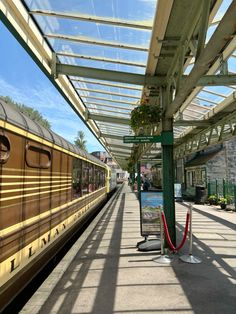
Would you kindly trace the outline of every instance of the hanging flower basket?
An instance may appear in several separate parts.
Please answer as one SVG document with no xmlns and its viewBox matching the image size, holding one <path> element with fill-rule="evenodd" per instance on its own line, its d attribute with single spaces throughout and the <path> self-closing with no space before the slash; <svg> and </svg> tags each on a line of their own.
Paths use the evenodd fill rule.
<svg viewBox="0 0 236 314">
<path fill-rule="evenodd" d="M 156 124 L 160 122 L 161 118 L 161 110 L 159 106 L 155 105 L 142 104 L 144 105 L 140 105 L 131 111 L 131 118 L 130 122 L 131 128 L 135 131 L 137 131 L 140 127 L 151 126 Z"/>
</svg>

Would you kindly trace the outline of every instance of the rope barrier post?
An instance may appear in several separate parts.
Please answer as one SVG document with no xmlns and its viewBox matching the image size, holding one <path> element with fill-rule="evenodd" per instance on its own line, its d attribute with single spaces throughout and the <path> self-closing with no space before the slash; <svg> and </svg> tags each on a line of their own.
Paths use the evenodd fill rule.
<svg viewBox="0 0 236 314">
<path fill-rule="evenodd" d="M 190 215 L 190 219 L 189 236 L 189 254 L 184 255 L 180 256 L 180 260 L 187 263 L 196 264 L 201 263 L 202 261 L 201 259 L 197 257 L 192 255 L 192 247 L 193 243 L 192 234 L 192 204 L 190 204 L 190 209 L 189 207 Z"/>
<path fill-rule="evenodd" d="M 162 219 L 161 215 L 162 211 L 159 211 L 160 227 L 160 234 L 161 250 L 161 255 L 155 258 L 153 258 L 153 261 L 160 264 L 170 264 L 171 262 L 171 258 L 167 255 L 164 253 L 164 239 L 163 234 L 164 230 L 163 226 Z"/>
</svg>

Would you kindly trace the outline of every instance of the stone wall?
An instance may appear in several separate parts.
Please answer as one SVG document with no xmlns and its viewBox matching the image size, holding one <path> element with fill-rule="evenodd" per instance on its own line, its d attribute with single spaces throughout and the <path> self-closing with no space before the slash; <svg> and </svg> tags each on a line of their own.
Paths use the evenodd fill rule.
<svg viewBox="0 0 236 314">
<path fill-rule="evenodd" d="M 236 140 L 235 138 L 232 140 L 228 141 L 224 143 L 226 160 L 227 171 L 226 176 L 229 182 L 236 184 Z"/>
<path fill-rule="evenodd" d="M 215 181 L 216 180 L 220 181 L 221 180 L 226 179 L 226 164 L 225 153 L 225 149 L 223 149 L 223 150 L 219 152 L 210 160 L 206 163 L 206 170 L 207 178 L 207 182 Z"/>
</svg>

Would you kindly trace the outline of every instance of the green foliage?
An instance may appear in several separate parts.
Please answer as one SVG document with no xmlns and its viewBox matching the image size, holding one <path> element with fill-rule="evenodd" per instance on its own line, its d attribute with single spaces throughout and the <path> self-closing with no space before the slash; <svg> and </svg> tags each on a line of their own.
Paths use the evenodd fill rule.
<svg viewBox="0 0 236 314">
<path fill-rule="evenodd" d="M 219 200 L 218 201 L 218 196 L 215 194 L 211 195 L 208 197 L 208 199 L 209 203 L 213 205 L 213 204 L 216 205 L 217 205 Z"/>
<path fill-rule="evenodd" d="M 157 124 L 161 119 L 161 110 L 159 106 L 155 105 L 142 104 L 137 107 L 131 111 L 131 118 L 130 122 L 131 128 L 135 131 L 137 131 L 140 127 L 147 126 L 151 126 Z"/>
<path fill-rule="evenodd" d="M 85 139 L 85 135 L 83 131 L 78 131 L 77 136 L 74 142 L 75 145 L 81 149 L 85 151 L 87 151 L 86 144 L 87 141 Z"/>
<path fill-rule="evenodd" d="M 227 204 L 227 198 L 221 197 L 219 199 L 219 203 L 222 204 Z"/>
<path fill-rule="evenodd" d="M 232 202 L 232 198 L 228 195 L 225 196 L 227 197 L 220 197 L 219 199 L 219 203 L 222 204 L 230 204 Z"/>
<path fill-rule="evenodd" d="M 14 101 L 8 96 L 0 96 L 0 98 L 13 107 L 17 110 L 26 115 L 31 119 L 37 122 L 44 127 L 48 129 L 51 129 L 51 125 L 49 121 L 47 119 L 43 118 L 42 114 L 39 111 L 25 105 Z"/>
</svg>

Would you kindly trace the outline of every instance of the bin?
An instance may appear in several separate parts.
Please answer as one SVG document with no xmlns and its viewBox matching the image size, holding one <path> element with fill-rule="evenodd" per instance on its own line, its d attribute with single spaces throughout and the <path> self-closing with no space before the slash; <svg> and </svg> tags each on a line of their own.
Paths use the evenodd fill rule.
<svg viewBox="0 0 236 314">
<path fill-rule="evenodd" d="M 206 188 L 203 186 L 198 185 L 197 187 L 196 185 L 195 201 L 196 204 L 204 204 L 206 200 Z"/>
</svg>

